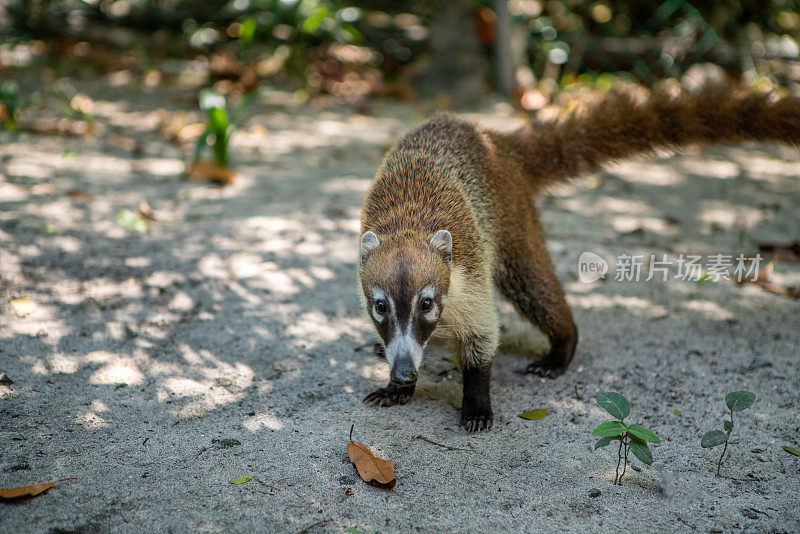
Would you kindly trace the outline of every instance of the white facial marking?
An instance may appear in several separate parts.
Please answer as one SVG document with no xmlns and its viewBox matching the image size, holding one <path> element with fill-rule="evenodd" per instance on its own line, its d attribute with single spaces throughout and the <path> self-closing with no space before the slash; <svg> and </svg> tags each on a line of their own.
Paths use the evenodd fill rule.
<svg viewBox="0 0 800 534">
<path fill-rule="evenodd" d="M 373 317 L 378 323 L 382 323 L 386 319 L 386 315 L 393 310 L 393 304 L 390 297 L 383 290 L 376 288 L 372 288 L 370 292 L 373 302 L 373 303 L 382 300 L 387 303 L 387 312 L 383 314 L 378 313 L 376 306 L 374 304 L 370 312 Z"/>
<path fill-rule="evenodd" d="M 398 355 L 408 355 L 413 363 L 415 370 L 418 370 L 422 362 L 424 346 L 420 345 L 411 333 L 409 328 L 406 332 L 402 332 L 399 325 L 395 330 L 391 341 L 386 348 L 386 358 L 391 370 Z"/>
</svg>

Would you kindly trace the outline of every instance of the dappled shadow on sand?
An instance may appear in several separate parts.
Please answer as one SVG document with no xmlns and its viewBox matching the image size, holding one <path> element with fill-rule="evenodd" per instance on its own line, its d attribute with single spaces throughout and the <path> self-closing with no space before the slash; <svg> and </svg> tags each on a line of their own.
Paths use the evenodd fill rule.
<svg viewBox="0 0 800 534">
<path fill-rule="evenodd" d="M 79 492 L 51 495 L 64 510 L 54 517 L 41 510 L 25 510 L 44 527 L 103 529 L 127 525 L 145 528 L 169 519 L 148 515 L 148 494 L 155 483 L 166 510 L 184 510 L 178 528 L 207 531 L 241 524 L 226 510 L 239 504 L 281 506 L 256 516 L 263 528 L 302 528 L 331 504 L 328 492 L 354 482 L 341 448 L 351 423 L 377 441 L 379 451 L 396 454 L 417 431 L 447 435 L 451 445 L 470 443 L 457 424 L 461 382 L 441 347 L 432 347 L 413 403 L 390 411 L 361 406 L 360 398 L 387 379 L 385 365 L 368 351 L 354 350 L 373 339 L 358 306 L 355 272 L 359 204 L 383 151 L 407 124 L 404 120 L 355 117 L 344 111 L 309 112 L 295 109 L 253 114 L 250 122 L 268 125 L 264 139 L 245 136 L 235 145 L 239 181 L 227 190 L 181 182 L 182 152 L 153 140 L 146 126 L 126 132 L 145 148 L 138 157 L 98 139 L 89 142 L 23 136 L 3 150 L 0 213 L 2 285 L 0 362 L 15 384 L 0 387 L 0 427 L 7 450 L 6 468 L 21 458 L 39 479 L 76 475 Z M 710 382 L 723 383 L 749 362 L 728 362 L 723 354 L 751 343 L 774 362 L 785 361 L 791 340 L 786 300 L 730 285 L 596 283 L 589 286 L 573 281 L 579 253 L 588 248 L 604 255 L 682 251 L 735 253 L 741 228 L 747 232 L 747 252 L 762 235 L 797 236 L 799 158 L 780 149 L 734 147 L 647 163 L 627 164 L 584 185 L 565 187 L 544 204 L 553 254 L 581 328 L 582 342 L 573 370 L 558 381 L 542 382 L 515 373 L 527 365 L 524 357 L 499 356 L 493 382 L 498 431 L 481 438 L 488 447 L 501 443 L 512 417 L 535 402 L 558 412 L 588 414 L 587 401 L 594 389 L 624 386 L 650 392 L 638 407 L 656 409 L 658 396 L 678 395 L 688 374 L 706 373 Z M 545 349 L 543 342 L 503 305 L 506 353 L 530 356 Z M 115 221 L 119 209 L 134 209 L 146 200 L 156 216 L 146 235 L 124 230 Z M 429 463 L 404 466 L 404 478 L 421 489 L 410 498 L 420 499 L 437 484 L 424 473 Z M 260 490 L 218 491 L 228 479 L 253 472 L 269 483 Z M 513 460 L 500 453 L 475 472 L 461 473 L 474 483 Z M 580 466 L 554 460 L 543 465 L 552 478 L 568 479 Z M 8 299 L 26 295 L 37 305 L 28 317 L 17 317 Z M 547 446 L 547 439 L 572 439 L 573 427 L 554 428 L 550 437 L 531 437 L 534 445 Z M 780 404 L 797 395 L 779 385 L 773 395 Z M 21 478 L 9 471 L 0 475 L 4 486 Z M 653 480 L 634 473 L 631 477 L 652 490 Z M 72 189 L 93 196 L 89 201 L 64 194 Z M 524 510 L 526 502 L 512 499 L 501 505 Z M 402 443 L 390 437 L 403 428 Z M 356 512 L 344 511 L 343 526 Z M 591 464 L 600 477 L 606 466 Z"/>
</svg>

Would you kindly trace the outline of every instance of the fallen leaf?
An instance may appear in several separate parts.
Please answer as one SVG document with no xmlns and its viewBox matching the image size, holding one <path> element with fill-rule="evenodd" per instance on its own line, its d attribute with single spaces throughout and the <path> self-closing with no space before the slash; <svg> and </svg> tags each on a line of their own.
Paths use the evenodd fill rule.
<svg viewBox="0 0 800 534">
<path fill-rule="evenodd" d="M 5 385 L 7 386 L 13 384 L 14 382 L 7 374 L 3 374 L 2 378 L 0 378 L 0 385 Z"/>
<path fill-rule="evenodd" d="M 231 480 L 230 483 L 236 485 L 243 484 L 248 482 L 254 478 L 254 476 L 243 476 Z"/>
<path fill-rule="evenodd" d="M 78 202 L 87 203 L 91 202 L 93 197 L 89 194 L 78 190 L 73 189 L 66 192 L 67 196 Z"/>
<path fill-rule="evenodd" d="M 389 488 L 393 488 L 396 483 L 393 461 L 389 460 L 382 460 L 376 457 L 366 446 L 352 440 L 348 443 L 347 452 L 350 459 L 357 470 L 360 476 L 365 482 Z"/>
<path fill-rule="evenodd" d="M 228 168 L 219 166 L 207 160 L 199 160 L 190 165 L 186 173 L 186 180 L 210 181 L 226 185 L 234 184 L 235 178 L 235 174 Z"/>
<path fill-rule="evenodd" d="M 146 221 L 141 218 L 138 214 L 128 209 L 123 209 L 117 213 L 117 223 L 123 228 L 130 231 L 134 231 L 140 233 L 146 233 L 148 230 L 148 225 Z"/>
<path fill-rule="evenodd" d="M 18 487 L 0 489 L 0 498 L 9 499 L 14 499 L 22 497 L 35 496 L 40 494 L 49 489 L 58 482 L 75 479 L 75 477 L 71 477 L 50 482 Z"/>
<path fill-rule="evenodd" d="M 545 409 L 535 409 L 523 413 L 518 415 L 518 417 L 529 420 L 541 420 L 549 414 L 549 411 Z"/>
<path fill-rule="evenodd" d="M 149 221 L 155 221 L 155 218 L 153 214 L 153 211 L 148 202 L 144 200 L 139 202 L 137 208 L 139 217 L 144 220 Z"/>
<path fill-rule="evenodd" d="M 36 309 L 36 303 L 29 298 L 30 297 L 25 296 L 20 298 L 10 300 L 10 304 L 12 308 L 19 317 L 23 317 L 32 314 Z"/>
<path fill-rule="evenodd" d="M 800 456 L 800 451 L 797 450 L 797 449 L 787 446 L 783 446 L 783 449 L 787 452 L 791 454 L 796 456 Z"/>
</svg>

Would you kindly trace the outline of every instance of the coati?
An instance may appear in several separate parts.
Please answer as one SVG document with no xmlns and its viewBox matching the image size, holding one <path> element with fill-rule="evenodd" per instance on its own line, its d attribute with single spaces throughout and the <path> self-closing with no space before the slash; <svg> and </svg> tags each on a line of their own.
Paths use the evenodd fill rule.
<svg viewBox="0 0 800 534">
<path fill-rule="evenodd" d="M 526 371 L 553 378 L 563 373 L 570 363 L 578 341 L 578 331 L 547 252 L 535 199 L 551 185 L 600 169 L 603 164 L 665 148 L 676 148 L 692 143 L 713 143 L 752 140 L 800 144 L 800 99 L 789 97 L 776 99 L 764 94 L 739 95 L 727 88 L 709 87 L 695 93 L 654 91 L 643 103 L 626 94 L 613 94 L 591 110 L 560 121 L 533 124 L 509 134 L 492 131 L 446 114 L 437 115 L 399 140 L 384 159 L 365 198 L 362 209 L 359 272 L 364 307 L 375 326 L 391 370 L 390 384 L 369 394 L 363 401 L 383 406 L 406 403 L 413 393 L 426 342 L 438 328 L 456 340 L 456 359 L 463 373 L 462 423 L 469 433 L 492 428 L 493 416 L 489 394 L 491 368 L 499 337 L 498 315 L 493 300 L 492 286 L 511 302 L 517 311 L 545 334 L 551 345 L 546 357 L 529 365 Z"/>
</svg>

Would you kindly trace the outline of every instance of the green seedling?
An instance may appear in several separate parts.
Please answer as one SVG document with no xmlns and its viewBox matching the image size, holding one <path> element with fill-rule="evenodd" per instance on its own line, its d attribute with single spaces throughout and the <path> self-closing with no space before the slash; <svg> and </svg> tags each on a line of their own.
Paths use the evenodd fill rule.
<svg viewBox="0 0 800 534">
<path fill-rule="evenodd" d="M 725 397 L 725 403 L 730 412 L 730 420 L 723 420 L 723 425 L 724 431 L 720 430 L 715 430 L 707 432 L 701 437 L 701 446 L 704 448 L 712 448 L 724 444 L 722 452 L 717 463 L 716 475 L 720 477 L 720 470 L 721 464 L 726 453 L 731 433 L 734 427 L 733 413 L 742 411 L 751 406 L 756 397 L 752 392 L 744 391 L 729 392 Z"/>
<path fill-rule="evenodd" d="M 16 119 L 16 115 L 19 105 L 19 88 L 17 82 L 13 81 L 7 81 L 0 84 L 0 126 L 2 130 L 14 133 L 19 131 L 19 127 Z"/>
<path fill-rule="evenodd" d="M 207 122 L 205 130 L 199 138 L 196 144 L 193 159 L 194 163 L 199 161 L 205 148 L 210 145 L 212 152 L 212 159 L 214 164 L 223 168 L 227 168 L 229 163 L 228 152 L 229 141 L 236 128 L 236 121 L 244 110 L 258 96 L 258 92 L 253 92 L 241 101 L 229 115 L 226 100 L 224 96 L 210 89 L 200 91 L 199 98 L 200 108 L 207 113 Z"/>
<path fill-rule="evenodd" d="M 228 167 L 228 144 L 233 131 L 226 108 L 226 98 L 210 89 L 202 90 L 199 96 L 199 102 L 200 108 L 207 113 L 207 124 L 205 130 L 198 140 L 195 148 L 194 161 L 198 161 L 204 148 L 211 145 L 214 163 L 221 167 Z"/>
<path fill-rule="evenodd" d="M 628 453 L 630 452 L 641 461 L 648 465 L 652 464 L 652 453 L 646 442 L 661 443 L 660 438 L 653 432 L 637 424 L 625 424 L 624 419 L 630 415 L 630 405 L 628 401 L 623 395 L 613 392 L 607 392 L 596 395 L 597 404 L 617 419 L 605 422 L 599 425 L 592 431 L 592 435 L 601 436 L 595 445 L 595 450 L 608 445 L 613 441 L 619 441 L 618 459 L 614 484 L 620 485 L 628 464 Z M 622 471 L 620 474 L 620 466 L 622 466 Z"/>
</svg>

